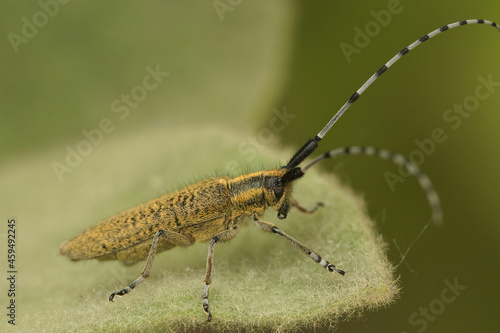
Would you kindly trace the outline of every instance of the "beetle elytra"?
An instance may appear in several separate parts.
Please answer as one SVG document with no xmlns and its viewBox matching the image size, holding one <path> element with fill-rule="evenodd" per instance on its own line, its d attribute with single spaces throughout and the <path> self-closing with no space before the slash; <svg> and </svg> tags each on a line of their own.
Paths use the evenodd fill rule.
<svg viewBox="0 0 500 333">
<path fill-rule="evenodd" d="M 279 219 L 285 219 L 293 206 L 303 213 L 313 213 L 317 207 L 308 210 L 300 206 L 292 197 L 293 182 L 300 179 L 311 166 L 327 158 L 334 158 L 341 155 L 360 154 L 375 156 L 385 159 L 405 168 L 416 177 L 426 194 L 433 213 L 434 223 L 440 223 L 442 215 L 439 198 L 429 178 L 416 166 L 402 156 L 383 149 L 368 147 L 351 147 L 335 149 L 321 155 L 302 167 L 298 166 L 315 151 L 319 142 L 342 115 L 374 81 L 399 59 L 417 46 L 438 34 L 453 28 L 470 24 L 486 24 L 500 29 L 496 23 L 485 20 L 465 20 L 443 26 L 422 37 L 398 53 L 369 78 L 348 100 L 318 134 L 310 140 L 280 169 L 264 170 L 233 178 L 223 177 L 210 178 L 196 183 L 113 216 L 107 219 L 61 245 L 59 250 L 61 254 L 75 260 L 97 259 L 102 260 L 117 260 L 125 262 L 147 259 L 140 276 L 126 287 L 111 294 L 108 300 L 113 301 L 116 296 L 122 296 L 128 293 L 149 276 L 155 254 L 178 246 L 188 246 L 196 242 L 209 242 L 204 289 L 202 293 L 202 306 L 210 322 L 212 315 L 208 300 L 209 290 L 212 279 L 214 251 L 215 244 L 226 242 L 234 238 L 246 221 L 250 220 L 261 230 L 281 236 L 327 270 L 344 275 L 344 271 L 271 223 L 261 219 L 267 208 L 275 210 Z"/>
</svg>

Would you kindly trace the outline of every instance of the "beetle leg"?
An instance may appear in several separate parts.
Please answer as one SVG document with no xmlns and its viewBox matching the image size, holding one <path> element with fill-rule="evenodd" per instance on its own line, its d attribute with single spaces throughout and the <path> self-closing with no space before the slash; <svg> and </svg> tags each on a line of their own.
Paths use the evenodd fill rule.
<svg viewBox="0 0 500 333">
<path fill-rule="evenodd" d="M 342 270 L 337 268 L 336 266 L 321 258 L 321 256 L 311 250 L 306 246 L 295 239 L 291 237 L 282 231 L 275 225 L 269 222 L 263 221 L 256 217 L 253 217 L 253 220 L 256 224 L 258 228 L 264 231 L 269 232 L 275 233 L 285 238 L 304 253 L 316 262 L 331 272 L 335 271 L 343 276 L 346 273 Z"/>
<path fill-rule="evenodd" d="M 296 200 L 292 199 L 291 198 L 290 202 L 293 206 L 297 208 L 300 212 L 307 214 L 313 214 L 318 208 L 323 206 L 323 203 L 319 202 L 311 209 L 309 210 L 301 206 L 300 205 Z"/>
<path fill-rule="evenodd" d="M 186 246 L 192 243 L 187 237 L 183 235 L 176 232 L 160 229 L 154 236 L 146 263 L 140 277 L 123 289 L 119 291 L 112 293 L 109 297 L 109 301 L 113 301 L 115 296 L 122 296 L 127 294 L 139 284 L 146 278 L 148 277 L 157 251 L 158 242 L 160 237 L 164 238 L 169 242 L 177 246 Z"/>
<path fill-rule="evenodd" d="M 202 305 L 204 312 L 208 314 L 207 322 L 211 322 L 212 316 L 208 302 L 208 293 L 212 278 L 213 267 L 214 247 L 215 243 L 222 243 L 230 240 L 235 237 L 238 231 L 237 227 L 235 225 L 234 229 L 224 231 L 214 235 L 211 241 L 209 246 L 207 260 L 206 275 L 204 280 L 205 284 L 202 294 Z"/>
</svg>

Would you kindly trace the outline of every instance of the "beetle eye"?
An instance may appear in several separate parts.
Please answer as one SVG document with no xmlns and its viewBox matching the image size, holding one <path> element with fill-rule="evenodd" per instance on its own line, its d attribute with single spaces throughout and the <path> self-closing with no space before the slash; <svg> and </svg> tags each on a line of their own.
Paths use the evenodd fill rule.
<svg viewBox="0 0 500 333">
<path fill-rule="evenodd" d="M 283 188 L 277 188 L 279 189 L 274 189 L 274 193 L 276 197 L 277 201 L 279 201 L 283 195 L 284 191 Z"/>
<path fill-rule="evenodd" d="M 281 178 L 276 178 L 274 182 L 273 183 L 273 190 L 276 197 L 276 200 L 279 201 L 283 195 L 284 192 L 283 185 Z"/>
</svg>

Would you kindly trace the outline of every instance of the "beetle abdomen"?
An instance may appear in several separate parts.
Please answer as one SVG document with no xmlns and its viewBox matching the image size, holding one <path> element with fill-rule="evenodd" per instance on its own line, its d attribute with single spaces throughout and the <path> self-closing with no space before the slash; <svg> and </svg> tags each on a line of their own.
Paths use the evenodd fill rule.
<svg viewBox="0 0 500 333">
<path fill-rule="evenodd" d="M 67 256 L 74 260 L 81 260 L 94 258 L 126 260 L 145 258 L 152 239 L 156 232 L 161 229 L 178 232 L 195 241 L 199 235 L 196 231 L 200 228 L 188 228 L 192 225 L 201 225 L 206 222 L 217 220 L 221 223 L 226 221 L 225 216 L 230 216 L 232 210 L 227 187 L 226 178 L 210 178 L 148 202 L 113 216 L 101 222 L 77 236 L 61 245 L 59 250 L 60 254 Z M 160 243 L 162 249 L 166 250 L 174 246 L 161 241 L 166 244 Z M 134 257 L 127 259 L 125 249 L 129 249 L 130 255 Z M 214 230 L 223 230 L 224 225 L 219 225 Z M 116 258 L 108 255 L 116 253 Z M 141 244 L 145 241 L 149 244 Z M 117 251 L 123 251 L 120 255 Z"/>
</svg>

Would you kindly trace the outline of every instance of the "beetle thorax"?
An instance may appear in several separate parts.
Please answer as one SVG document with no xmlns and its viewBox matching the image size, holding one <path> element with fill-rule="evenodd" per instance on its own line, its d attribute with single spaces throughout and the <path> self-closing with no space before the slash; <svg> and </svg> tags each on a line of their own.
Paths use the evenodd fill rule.
<svg viewBox="0 0 500 333">
<path fill-rule="evenodd" d="M 267 207 L 271 207 L 277 211 L 284 206 L 288 209 L 292 183 L 282 185 L 281 178 L 287 171 L 283 169 L 277 169 L 275 170 L 266 170 L 240 176 L 229 180 L 229 186 L 232 204 L 249 213 L 253 213 L 262 214 Z"/>
</svg>

